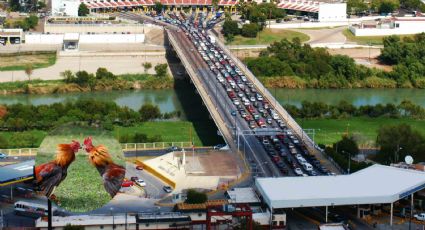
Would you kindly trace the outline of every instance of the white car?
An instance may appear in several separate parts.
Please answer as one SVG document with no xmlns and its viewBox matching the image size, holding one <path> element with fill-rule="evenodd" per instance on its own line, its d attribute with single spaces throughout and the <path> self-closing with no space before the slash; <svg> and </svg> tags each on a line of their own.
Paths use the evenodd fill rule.
<svg viewBox="0 0 425 230">
<path fill-rule="evenodd" d="M 302 170 L 299 168 L 295 168 L 294 170 L 296 175 L 298 176 L 302 176 L 303 174 Z"/>
<path fill-rule="evenodd" d="M 2 153 L 0 153 L 0 159 L 6 159 L 8 156 L 6 154 Z"/>
<path fill-rule="evenodd" d="M 239 105 L 240 104 L 239 100 L 235 99 L 234 101 L 233 99 L 233 103 L 236 105 Z"/>
<path fill-rule="evenodd" d="M 421 213 L 419 214 L 415 214 L 414 217 L 415 218 L 420 221 L 425 221 L 425 213 Z"/>
<path fill-rule="evenodd" d="M 142 179 L 137 179 L 135 182 L 136 184 L 142 187 L 145 187 L 146 186 L 146 182 Z"/>
</svg>

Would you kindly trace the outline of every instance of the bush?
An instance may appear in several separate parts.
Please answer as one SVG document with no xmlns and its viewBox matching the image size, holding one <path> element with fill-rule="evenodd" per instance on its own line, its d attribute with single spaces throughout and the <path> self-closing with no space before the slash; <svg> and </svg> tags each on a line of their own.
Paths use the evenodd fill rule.
<svg viewBox="0 0 425 230">
<path fill-rule="evenodd" d="M 222 31 L 225 37 L 227 37 L 233 35 L 233 36 L 239 34 L 239 30 L 238 26 L 237 21 L 232 20 L 230 19 L 226 19 L 223 25 L 223 27 Z"/>
<path fill-rule="evenodd" d="M 140 119 L 142 121 L 147 121 L 155 119 L 162 117 L 161 116 L 160 110 L 158 106 L 150 104 L 145 104 L 139 109 Z"/>
<path fill-rule="evenodd" d="M 244 24 L 241 31 L 241 35 L 245 37 L 249 37 L 252 38 L 256 37 L 260 29 L 257 23 L 251 23 L 247 24 Z"/>
<path fill-rule="evenodd" d="M 157 64 L 154 69 L 155 69 L 156 75 L 158 77 L 165 77 L 167 75 L 167 71 L 168 65 L 164 63 L 165 64 Z"/>
<path fill-rule="evenodd" d="M 196 190 L 190 189 L 187 192 L 187 198 L 185 202 L 185 203 L 192 204 L 200 204 L 205 203 L 208 199 L 207 195 L 205 193 L 197 192 Z"/>
</svg>

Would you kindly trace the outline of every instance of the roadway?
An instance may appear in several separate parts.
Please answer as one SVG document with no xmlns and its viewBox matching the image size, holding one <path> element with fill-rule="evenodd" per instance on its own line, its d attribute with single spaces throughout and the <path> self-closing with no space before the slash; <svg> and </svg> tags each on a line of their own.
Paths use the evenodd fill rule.
<svg viewBox="0 0 425 230">
<path fill-rule="evenodd" d="M 162 189 L 166 184 L 162 181 L 151 174 L 143 170 L 137 170 L 135 164 L 127 162 L 126 167 L 126 177 L 129 179 L 135 176 L 139 178 L 139 179 L 143 179 L 146 183 L 146 185 L 143 189 L 145 193 L 145 197 L 148 198 L 154 199 L 158 199 L 162 198 L 168 194 Z"/>
<path fill-rule="evenodd" d="M 233 103 L 229 100 L 226 92 L 219 84 L 215 77 L 201 57 L 198 52 L 194 52 L 196 48 L 182 31 L 177 31 L 173 29 L 168 29 L 167 31 L 168 35 L 174 37 L 178 42 L 174 47 L 181 60 L 185 59 L 191 64 L 190 66 L 195 72 L 194 76 L 190 75 L 192 79 L 196 77 L 200 81 L 202 86 L 207 93 L 204 97 L 209 99 L 214 108 L 208 108 L 215 110 L 222 117 L 223 123 L 216 124 L 223 129 L 227 129 L 232 135 L 232 139 L 228 139 L 226 143 L 236 145 L 237 138 L 234 134 L 235 123 L 239 132 L 250 129 L 246 121 L 241 116 L 232 116 L 232 111 L 237 111 L 237 109 Z M 259 140 L 254 136 L 244 136 L 244 138 L 240 138 L 240 149 L 244 148 L 248 148 L 247 154 L 246 158 L 254 159 L 255 160 L 263 175 L 261 176 L 282 176 L 281 172 L 280 172 L 268 156 Z M 269 167 L 265 167 L 266 164 Z"/>
</svg>

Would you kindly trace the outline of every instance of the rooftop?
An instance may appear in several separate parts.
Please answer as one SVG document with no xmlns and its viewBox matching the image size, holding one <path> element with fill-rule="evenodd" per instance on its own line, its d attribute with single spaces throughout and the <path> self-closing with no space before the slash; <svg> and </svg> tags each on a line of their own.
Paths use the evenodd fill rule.
<svg viewBox="0 0 425 230">
<path fill-rule="evenodd" d="M 0 167 L 0 186 L 4 186 L 10 184 L 15 183 L 33 178 L 33 167 L 35 163 L 34 159 L 29 161 L 26 161 L 19 163 Z"/>
<path fill-rule="evenodd" d="M 229 199 L 229 203 L 259 203 L 260 201 L 253 188 L 252 187 L 249 187 L 245 188 L 234 188 L 230 190 L 226 191 L 227 196 L 228 194 Z"/>
<path fill-rule="evenodd" d="M 176 209 L 179 211 L 185 211 L 202 210 L 206 210 L 208 206 L 214 206 L 226 204 L 229 202 L 226 200 L 209 200 L 205 203 L 199 204 L 195 204 L 179 203 L 176 205 Z"/>
<path fill-rule="evenodd" d="M 391 203 L 407 196 L 414 192 L 421 190 L 425 187 L 425 172 L 413 170 L 398 168 L 377 164 L 349 175 L 300 177 L 264 178 L 257 178 L 255 182 L 257 189 L 262 195 L 266 203 L 273 208 L 286 208 L 305 207 L 324 206 L 343 205 L 366 204 Z"/>
</svg>

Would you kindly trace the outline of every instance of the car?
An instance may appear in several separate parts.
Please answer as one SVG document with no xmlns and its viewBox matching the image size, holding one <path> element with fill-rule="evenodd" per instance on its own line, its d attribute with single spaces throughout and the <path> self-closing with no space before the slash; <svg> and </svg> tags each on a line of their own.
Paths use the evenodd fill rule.
<svg viewBox="0 0 425 230">
<path fill-rule="evenodd" d="M 176 146 L 172 146 L 167 149 L 168 152 L 181 151 L 181 148 L 180 148 Z"/>
<path fill-rule="evenodd" d="M 294 171 L 297 176 L 302 176 L 303 174 L 302 170 L 299 168 L 295 168 Z"/>
<path fill-rule="evenodd" d="M 217 144 L 219 145 L 215 145 L 213 148 L 214 150 L 218 150 L 226 146 L 225 144 Z"/>
<path fill-rule="evenodd" d="M 173 190 L 174 189 L 170 186 L 163 186 L 163 190 L 167 193 L 171 193 Z"/>
<path fill-rule="evenodd" d="M 420 214 L 415 214 L 414 217 L 415 219 L 421 221 L 425 221 L 425 213 L 418 213 Z"/>
<path fill-rule="evenodd" d="M 144 169 L 142 165 L 137 165 L 136 168 L 138 170 L 143 170 Z"/>
<path fill-rule="evenodd" d="M 145 187 L 146 186 L 146 182 L 142 179 L 138 179 L 135 181 L 136 185 L 137 185 L 141 187 Z"/>
<path fill-rule="evenodd" d="M 134 182 L 139 179 L 137 176 L 133 176 L 129 179 Z"/>
<path fill-rule="evenodd" d="M 4 153 L 0 153 L 0 159 L 6 159 L 8 156 Z"/>
<path fill-rule="evenodd" d="M 132 181 L 130 181 L 126 180 L 128 181 L 123 181 L 121 187 L 130 187 L 134 185 L 134 182 Z"/>
</svg>

